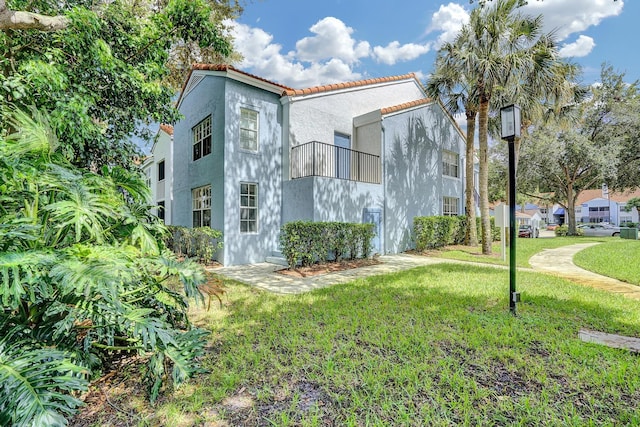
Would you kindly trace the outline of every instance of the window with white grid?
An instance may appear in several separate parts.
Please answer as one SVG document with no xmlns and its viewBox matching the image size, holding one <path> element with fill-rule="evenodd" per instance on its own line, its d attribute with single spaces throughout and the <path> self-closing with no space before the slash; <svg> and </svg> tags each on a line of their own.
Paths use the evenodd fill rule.
<svg viewBox="0 0 640 427">
<path fill-rule="evenodd" d="M 193 222 L 193 227 L 211 227 L 211 185 L 207 186 L 200 187 L 192 190 L 192 200 Z"/>
<path fill-rule="evenodd" d="M 240 147 L 243 149 L 253 151 L 258 151 L 258 113 L 252 110 L 241 108 L 240 129 Z"/>
<path fill-rule="evenodd" d="M 459 203 L 459 199 L 458 198 L 450 197 L 443 197 L 443 215 L 448 216 L 455 216 L 459 215 L 458 207 Z"/>
<path fill-rule="evenodd" d="M 258 185 L 254 183 L 240 183 L 240 231 L 244 233 L 254 233 L 258 231 Z"/>
<path fill-rule="evenodd" d="M 448 151 L 443 151 L 443 175 L 453 177 L 459 177 L 459 155 L 456 153 Z"/>
<path fill-rule="evenodd" d="M 208 116 L 193 128 L 193 161 L 197 160 L 211 153 L 211 143 L 212 139 L 211 134 L 211 117 Z"/>
</svg>

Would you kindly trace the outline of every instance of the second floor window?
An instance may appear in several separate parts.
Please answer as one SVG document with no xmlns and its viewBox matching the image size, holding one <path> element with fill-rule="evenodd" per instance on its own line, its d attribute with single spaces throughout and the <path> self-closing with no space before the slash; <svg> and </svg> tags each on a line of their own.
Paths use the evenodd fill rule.
<svg viewBox="0 0 640 427">
<path fill-rule="evenodd" d="M 158 181 L 161 181 L 165 179 L 165 162 L 163 159 L 162 161 L 158 163 Z"/>
<path fill-rule="evenodd" d="M 240 148 L 252 151 L 258 151 L 258 113 L 252 110 L 241 108 L 240 129 Z"/>
<path fill-rule="evenodd" d="M 459 175 L 459 155 L 456 153 L 448 151 L 443 151 L 442 158 L 443 156 L 443 175 L 457 178 Z"/>
<path fill-rule="evenodd" d="M 193 161 L 197 160 L 211 153 L 211 117 L 208 116 L 193 128 Z"/>
</svg>

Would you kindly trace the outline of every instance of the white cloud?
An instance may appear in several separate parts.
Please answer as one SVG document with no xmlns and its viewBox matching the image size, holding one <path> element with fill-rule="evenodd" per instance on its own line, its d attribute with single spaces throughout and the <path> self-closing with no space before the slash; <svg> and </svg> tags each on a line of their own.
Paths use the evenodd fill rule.
<svg viewBox="0 0 640 427">
<path fill-rule="evenodd" d="M 570 34 L 581 32 L 592 26 L 598 26 L 603 19 L 619 15 L 622 11 L 624 4 L 623 0 L 614 1 L 610 0 L 546 0 L 542 1 L 529 1 L 527 6 L 522 8 L 522 12 L 536 16 L 542 14 L 544 18 L 545 31 L 556 30 L 556 34 L 559 40 L 565 40 Z"/>
<path fill-rule="evenodd" d="M 565 44 L 559 51 L 560 57 L 583 57 L 588 55 L 593 49 L 595 45 L 593 38 L 584 35 L 580 35 L 576 41 L 572 43 Z"/>
<path fill-rule="evenodd" d="M 407 61 L 415 59 L 424 54 L 429 52 L 430 48 L 430 43 L 422 44 L 417 44 L 411 43 L 402 45 L 397 41 L 393 41 L 385 47 L 377 46 L 373 48 L 373 56 L 376 61 L 389 65 L 393 65 L 400 61 Z"/>
<path fill-rule="evenodd" d="M 369 56 L 370 52 L 370 46 L 368 42 L 364 41 L 358 42 L 352 38 L 353 29 L 347 26 L 339 19 L 332 17 L 325 17 L 312 26 L 309 30 L 316 35 L 310 37 L 306 37 L 300 40 L 296 43 L 297 55 L 298 59 L 304 61 L 315 62 L 334 58 L 349 64 L 355 63 L 361 58 Z"/>
<path fill-rule="evenodd" d="M 346 62 L 338 58 L 333 58 L 324 62 L 312 62 L 308 65 L 303 64 L 295 51 L 285 54 L 281 52 L 282 46 L 273 42 L 273 36 L 261 29 L 234 22 L 228 22 L 230 29 L 234 36 L 234 48 L 245 58 L 237 67 L 272 81 L 277 82 L 295 88 L 303 88 L 317 85 L 356 80 L 361 79 L 363 75 L 353 70 L 352 63 Z"/>
<path fill-rule="evenodd" d="M 437 39 L 435 48 L 439 48 L 443 43 L 453 41 L 464 24 L 469 23 L 469 14 L 461 5 L 454 3 L 448 3 L 450 4 L 440 6 L 439 10 L 433 14 L 431 23 L 426 33 L 436 32 L 437 31 L 441 32 Z"/>
</svg>

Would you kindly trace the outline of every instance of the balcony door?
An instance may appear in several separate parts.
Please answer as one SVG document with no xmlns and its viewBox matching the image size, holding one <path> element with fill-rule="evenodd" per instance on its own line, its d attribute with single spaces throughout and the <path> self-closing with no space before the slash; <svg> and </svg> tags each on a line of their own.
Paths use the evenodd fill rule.
<svg viewBox="0 0 640 427">
<path fill-rule="evenodd" d="M 347 179 L 351 178 L 350 170 L 351 164 L 351 145 L 350 136 L 345 134 L 335 133 L 334 136 L 335 154 L 336 174 L 336 178 Z"/>
</svg>

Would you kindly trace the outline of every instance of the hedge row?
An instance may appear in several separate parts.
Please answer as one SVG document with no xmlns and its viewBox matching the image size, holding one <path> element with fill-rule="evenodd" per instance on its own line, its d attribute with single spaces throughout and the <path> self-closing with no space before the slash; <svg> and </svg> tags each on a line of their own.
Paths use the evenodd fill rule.
<svg viewBox="0 0 640 427">
<path fill-rule="evenodd" d="M 467 216 L 432 216 L 428 217 L 414 217 L 414 233 L 416 241 L 416 250 L 423 251 L 427 249 L 432 249 L 454 244 L 463 244 L 466 230 Z M 491 216 L 492 241 L 500 241 L 500 230 L 495 225 L 495 219 Z M 479 238 L 481 238 L 481 223 L 480 218 L 476 218 L 477 229 Z"/>
<path fill-rule="evenodd" d="M 463 243 L 464 239 L 464 228 L 467 217 L 461 216 L 432 216 L 428 217 L 414 217 L 414 230 L 416 241 L 416 249 L 419 251 L 442 247 L 446 245 Z"/>
<path fill-rule="evenodd" d="M 222 237 L 222 232 L 208 227 L 201 227 L 191 228 L 180 226 L 176 226 L 168 225 L 169 234 L 165 240 L 167 247 L 179 256 L 186 256 L 192 258 L 197 258 L 200 262 L 207 263 L 212 260 L 217 250 L 221 248 L 223 244 Z"/>
<path fill-rule="evenodd" d="M 291 269 L 298 265 L 307 266 L 316 262 L 337 261 L 348 258 L 348 259 L 367 258 L 372 251 L 371 240 L 375 236 L 374 225 L 369 223 L 363 224 L 336 222 L 323 222 L 295 221 L 284 224 L 281 228 L 280 237 L 280 248 Z"/>
</svg>

